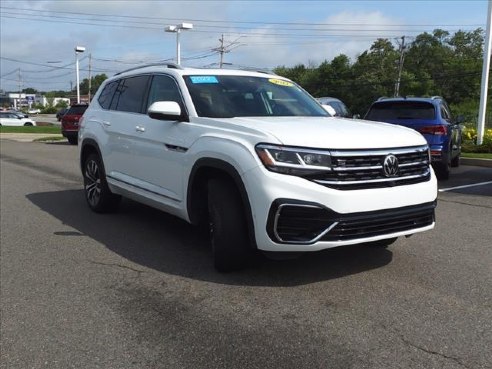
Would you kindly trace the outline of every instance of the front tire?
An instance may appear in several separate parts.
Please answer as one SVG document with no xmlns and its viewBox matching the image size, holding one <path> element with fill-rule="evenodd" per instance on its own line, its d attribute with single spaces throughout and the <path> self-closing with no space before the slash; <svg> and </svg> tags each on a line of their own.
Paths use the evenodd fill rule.
<svg viewBox="0 0 492 369">
<path fill-rule="evenodd" d="M 450 175 L 450 172 L 451 162 L 448 158 L 445 162 L 440 162 L 435 164 L 434 167 L 435 173 L 438 180 L 448 180 Z"/>
<path fill-rule="evenodd" d="M 208 201 L 209 223 L 210 236 L 215 268 L 220 272 L 229 272 L 242 269 L 246 266 L 251 256 L 251 248 L 249 240 L 246 218 L 244 211 L 244 207 L 239 192 L 232 181 L 224 179 L 209 179 L 208 186 Z"/>
<path fill-rule="evenodd" d="M 114 194 L 110 191 L 109 186 L 108 186 L 101 159 L 98 154 L 90 154 L 84 164 L 83 168 L 84 186 L 85 197 L 89 206 L 94 212 L 101 213 L 110 212 L 116 210 L 122 197 Z"/>
</svg>

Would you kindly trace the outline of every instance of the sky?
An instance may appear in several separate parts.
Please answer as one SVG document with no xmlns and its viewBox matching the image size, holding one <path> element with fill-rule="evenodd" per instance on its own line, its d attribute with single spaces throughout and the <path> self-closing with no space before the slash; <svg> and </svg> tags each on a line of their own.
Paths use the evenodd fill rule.
<svg viewBox="0 0 492 369">
<path fill-rule="evenodd" d="M 221 39 L 223 39 L 223 61 L 227 67 L 269 69 L 281 66 L 291 67 L 300 64 L 315 66 L 344 53 L 354 62 L 359 54 L 368 49 L 377 38 L 387 38 L 395 44 L 403 35 L 408 43 L 418 34 L 440 28 L 453 33 L 459 30 L 471 31 L 479 27 L 485 29 L 487 20 L 487 0 L 431 0 L 408 1 L 402 0 L 368 1 L 349 0 L 339 1 L 230 1 L 88 0 L 1 0 L 0 5 L 0 89 L 15 92 L 25 88 L 34 88 L 40 91 L 64 90 L 69 91 L 76 81 L 75 46 L 84 46 L 86 52 L 79 54 L 80 79 L 104 73 L 110 76 L 118 72 L 141 64 L 176 61 L 176 34 L 164 32 L 166 26 L 192 22 L 194 29 L 180 32 L 181 64 L 186 67 L 219 67 Z"/>
</svg>

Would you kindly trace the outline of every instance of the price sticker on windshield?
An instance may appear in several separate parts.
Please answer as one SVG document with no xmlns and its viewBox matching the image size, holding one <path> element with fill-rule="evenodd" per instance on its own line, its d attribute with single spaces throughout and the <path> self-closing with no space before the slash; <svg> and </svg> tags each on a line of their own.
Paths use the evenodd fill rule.
<svg viewBox="0 0 492 369">
<path fill-rule="evenodd" d="M 217 77 L 215 76 L 190 76 L 191 82 L 194 84 L 215 84 L 219 83 Z"/>
<path fill-rule="evenodd" d="M 293 83 L 291 82 L 279 79 L 273 79 L 274 78 L 267 80 L 271 83 L 282 86 L 291 87 L 293 86 Z"/>
</svg>

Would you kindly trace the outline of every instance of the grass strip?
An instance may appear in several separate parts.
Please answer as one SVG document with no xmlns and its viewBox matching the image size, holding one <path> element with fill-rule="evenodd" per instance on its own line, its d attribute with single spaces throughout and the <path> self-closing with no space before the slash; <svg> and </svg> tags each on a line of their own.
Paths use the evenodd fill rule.
<svg viewBox="0 0 492 369">
<path fill-rule="evenodd" d="M 0 133 L 35 133 L 46 134 L 44 133 L 53 134 L 60 134 L 62 129 L 58 126 L 18 126 L 20 127 L 12 126 L 0 126 Z"/>
</svg>

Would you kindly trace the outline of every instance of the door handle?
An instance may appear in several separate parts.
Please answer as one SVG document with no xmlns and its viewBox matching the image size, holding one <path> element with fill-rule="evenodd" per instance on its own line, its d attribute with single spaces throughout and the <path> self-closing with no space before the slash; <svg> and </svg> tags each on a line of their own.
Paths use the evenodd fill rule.
<svg viewBox="0 0 492 369">
<path fill-rule="evenodd" d="M 102 121 L 102 124 L 105 126 L 111 126 L 111 122 L 107 121 Z"/>
<path fill-rule="evenodd" d="M 145 132 L 145 127 L 140 126 L 136 126 L 135 129 L 137 132 Z"/>
</svg>

